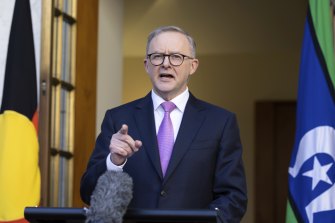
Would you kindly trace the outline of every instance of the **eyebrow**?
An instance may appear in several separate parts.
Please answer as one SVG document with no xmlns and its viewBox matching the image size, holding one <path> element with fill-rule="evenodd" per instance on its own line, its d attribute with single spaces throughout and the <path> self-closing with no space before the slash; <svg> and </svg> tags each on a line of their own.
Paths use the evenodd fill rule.
<svg viewBox="0 0 335 223">
<path fill-rule="evenodd" d="M 159 52 L 155 51 L 157 52 L 153 51 L 155 52 L 149 53 L 147 54 L 168 54 L 166 55 L 175 54 L 182 54 L 187 55 L 181 52 L 177 52 L 173 51 L 168 53 L 163 52 Z"/>
</svg>

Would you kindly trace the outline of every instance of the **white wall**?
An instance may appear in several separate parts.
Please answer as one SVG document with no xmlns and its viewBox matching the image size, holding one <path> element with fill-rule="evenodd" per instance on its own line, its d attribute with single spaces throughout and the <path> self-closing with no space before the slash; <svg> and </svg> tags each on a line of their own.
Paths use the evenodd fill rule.
<svg viewBox="0 0 335 223">
<path fill-rule="evenodd" d="M 123 1 L 117 0 L 99 0 L 98 36 L 98 50 L 97 73 L 97 109 L 96 132 L 97 135 L 100 131 L 100 127 L 106 110 L 112 107 L 114 107 L 120 104 L 122 96 L 122 78 L 123 50 L 122 45 L 123 41 Z"/>
</svg>

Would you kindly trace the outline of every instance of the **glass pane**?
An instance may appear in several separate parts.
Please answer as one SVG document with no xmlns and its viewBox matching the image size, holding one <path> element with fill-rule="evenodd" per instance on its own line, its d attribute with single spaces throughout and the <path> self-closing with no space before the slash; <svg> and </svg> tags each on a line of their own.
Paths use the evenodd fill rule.
<svg viewBox="0 0 335 223">
<path fill-rule="evenodd" d="M 71 156 L 64 156 L 64 154 L 70 155 L 68 152 L 73 152 L 73 130 L 74 98 L 74 90 L 68 87 L 72 84 L 75 75 L 73 54 L 75 45 L 74 30 L 76 26 L 64 20 L 64 14 L 75 14 L 73 5 L 76 5 L 76 1 L 66 0 L 55 0 L 55 6 L 61 11 L 60 15 L 54 17 L 53 44 L 52 76 L 54 81 L 52 87 L 51 104 L 51 134 L 50 145 L 52 150 L 52 154 L 50 160 L 50 206 L 65 207 L 69 207 L 72 203 L 72 190 L 73 162 Z"/>
</svg>

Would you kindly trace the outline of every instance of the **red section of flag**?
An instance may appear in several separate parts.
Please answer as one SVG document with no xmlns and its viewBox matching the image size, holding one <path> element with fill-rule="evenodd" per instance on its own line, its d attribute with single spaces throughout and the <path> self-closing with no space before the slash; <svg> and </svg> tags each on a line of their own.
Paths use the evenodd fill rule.
<svg viewBox="0 0 335 223">
<path fill-rule="evenodd" d="M 34 114 L 32 120 L 33 123 L 35 127 L 37 135 L 38 135 L 38 123 L 39 117 L 38 116 L 39 114 L 38 109 Z"/>
<path fill-rule="evenodd" d="M 20 220 L 8 221 L 0 221 L 0 223 L 28 223 L 30 222 L 24 219 L 18 219 Z"/>
</svg>

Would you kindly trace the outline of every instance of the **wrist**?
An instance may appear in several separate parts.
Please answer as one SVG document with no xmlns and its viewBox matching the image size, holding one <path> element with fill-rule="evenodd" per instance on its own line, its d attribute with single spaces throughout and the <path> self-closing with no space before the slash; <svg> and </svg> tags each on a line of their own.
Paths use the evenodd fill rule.
<svg viewBox="0 0 335 223">
<path fill-rule="evenodd" d="M 110 159 L 110 160 L 113 164 L 117 166 L 121 166 L 126 162 L 126 158 L 116 157 L 116 156 L 115 154 L 111 154 Z"/>
</svg>

